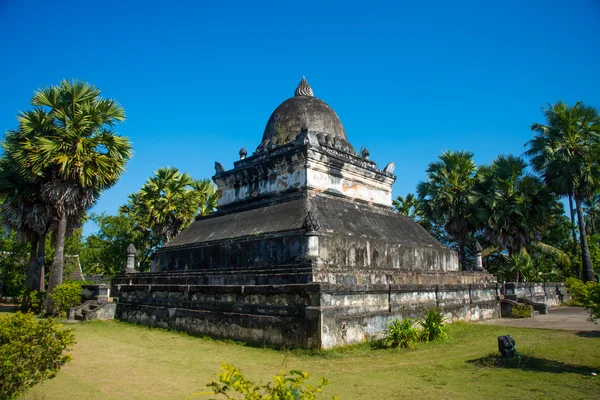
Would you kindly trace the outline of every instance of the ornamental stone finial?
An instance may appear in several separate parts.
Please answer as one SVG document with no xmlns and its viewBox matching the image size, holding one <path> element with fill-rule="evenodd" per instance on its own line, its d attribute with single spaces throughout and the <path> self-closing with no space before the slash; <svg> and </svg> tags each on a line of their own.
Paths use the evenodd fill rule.
<svg viewBox="0 0 600 400">
<path fill-rule="evenodd" d="M 239 152 L 240 160 L 242 160 L 246 158 L 247 154 L 246 148 L 242 147 Z"/>
<path fill-rule="evenodd" d="M 309 85 L 304 76 L 303 76 L 301 81 L 297 87 L 294 95 L 295 97 L 302 96 L 308 96 L 313 97 L 313 91 L 311 87 Z"/>
</svg>

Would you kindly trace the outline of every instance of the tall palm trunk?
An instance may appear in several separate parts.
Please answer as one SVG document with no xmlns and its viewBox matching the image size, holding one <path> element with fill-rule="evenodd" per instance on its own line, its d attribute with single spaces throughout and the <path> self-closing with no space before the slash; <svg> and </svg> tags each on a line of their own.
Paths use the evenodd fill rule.
<svg viewBox="0 0 600 400">
<path fill-rule="evenodd" d="M 575 227 L 574 211 L 573 202 L 573 193 L 569 192 L 568 197 L 569 209 L 570 213 L 571 227 L 573 242 L 573 255 L 575 256 L 577 252 L 577 239 Z"/>
<path fill-rule="evenodd" d="M 44 279 L 45 281 L 45 270 L 44 266 L 45 258 L 45 245 L 46 235 L 44 234 L 40 236 L 38 246 L 38 250 L 36 260 L 36 269 L 35 278 L 33 282 L 33 288 L 38 291 L 43 292 L 45 288 Z"/>
<path fill-rule="evenodd" d="M 461 242 L 459 242 L 459 254 L 461 266 L 461 270 L 463 271 L 467 271 L 468 270 L 466 253 L 465 244 Z"/>
<path fill-rule="evenodd" d="M 583 215 L 582 205 L 582 201 L 581 197 L 576 194 L 575 199 L 578 223 L 580 238 L 580 244 L 582 252 L 583 281 L 596 281 L 595 277 L 592 263 L 589 251 L 587 239 L 585 231 L 585 223 Z"/>
<path fill-rule="evenodd" d="M 36 265 L 36 261 L 38 249 L 39 237 L 31 241 L 31 245 L 26 276 L 25 285 L 27 290 L 36 290 L 34 286 L 35 274 Z"/>
<path fill-rule="evenodd" d="M 36 265 L 37 252 L 39 239 L 37 238 L 32 240 L 27 268 L 25 283 L 25 287 L 28 292 L 36 290 L 34 283 L 35 279 Z M 23 300 L 21 306 L 21 312 L 28 312 L 31 307 L 29 296 L 27 294 L 23 296 Z"/>
<path fill-rule="evenodd" d="M 51 294 L 54 288 L 62 284 L 64 259 L 64 247 L 67 223 L 67 217 L 65 213 L 63 213 L 59 221 L 56 240 L 56 248 L 54 257 L 51 268 L 49 279 L 47 294 L 48 294 L 46 304 L 46 313 L 51 314 L 54 312 L 53 308 L 54 308 L 49 294 Z"/>
</svg>

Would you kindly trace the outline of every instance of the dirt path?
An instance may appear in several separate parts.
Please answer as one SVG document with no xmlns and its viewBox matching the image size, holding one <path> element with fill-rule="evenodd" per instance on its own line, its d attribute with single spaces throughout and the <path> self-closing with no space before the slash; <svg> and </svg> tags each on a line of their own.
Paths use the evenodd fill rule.
<svg viewBox="0 0 600 400">
<path fill-rule="evenodd" d="M 508 318 L 504 318 L 482 321 L 483 324 L 532 328 L 581 331 L 590 331 L 596 333 L 600 336 L 600 326 L 587 321 L 589 314 L 585 309 L 578 307 L 560 307 L 549 309 L 547 315 L 537 315 L 533 318 L 518 319 Z"/>
</svg>

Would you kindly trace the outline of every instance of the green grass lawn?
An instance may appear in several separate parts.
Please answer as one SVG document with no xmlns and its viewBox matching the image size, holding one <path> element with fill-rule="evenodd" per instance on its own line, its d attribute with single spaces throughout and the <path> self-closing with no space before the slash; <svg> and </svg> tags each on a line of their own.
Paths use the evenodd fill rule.
<svg viewBox="0 0 600 400">
<path fill-rule="evenodd" d="M 298 369 L 310 372 L 313 384 L 321 376 L 329 377 L 331 384 L 325 387 L 323 399 L 335 394 L 341 399 L 557 399 L 600 398 L 600 377 L 590 377 L 589 372 L 600 371 L 600 337 L 575 332 L 513 328 L 473 324 L 454 324 L 450 326 L 449 340 L 439 343 L 422 343 L 412 350 L 397 350 L 373 349 L 367 344 L 325 352 L 281 351 L 195 337 L 163 330 L 150 329 L 113 321 L 72 325 L 78 342 L 72 352 L 73 360 L 59 372 L 57 377 L 33 388 L 27 395 L 28 399 L 209 399 L 205 385 L 218 372 L 222 361 L 232 363 L 241 369 L 248 377 L 265 382 L 278 372 L 284 362 L 289 369 Z M 512 334 L 523 357 L 521 363 L 500 367 L 490 353 L 497 353 L 497 335 Z"/>
</svg>

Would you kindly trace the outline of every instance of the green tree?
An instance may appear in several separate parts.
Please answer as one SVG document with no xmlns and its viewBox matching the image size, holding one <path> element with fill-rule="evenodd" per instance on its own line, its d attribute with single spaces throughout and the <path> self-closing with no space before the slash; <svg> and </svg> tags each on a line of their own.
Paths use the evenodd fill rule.
<svg viewBox="0 0 600 400">
<path fill-rule="evenodd" d="M 528 149 L 526 153 L 531 159 L 533 167 L 542 174 L 547 185 L 557 194 L 561 196 L 572 196 L 575 201 L 579 234 L 579 239 L 582 255 L 583 277 L 586 281 L 595 280 L 593 268 L 588 247 L 582 203 L 587 198 L 600 186 L 600 165 L 599 161 L 600 147 L 600 115 L 596 109 L 578 102 L 573 106 L 569 106 L 565 103 L 559 102 L 553 105 L 549 105 L 544 111 L 546 124 L 535 123 L 530 127 L 535 133 L 534 139 L 527 143 Z"/>
<path fill-rule="evenodd" d="M 430 163 L 426 171 L 428 179 L 419 183 L 417 187 L 418 196 L 422 206 L 423 215 L 436 225 L 443 225 L 445 231 L 458 243 L 461 266 L 463 270 L 467 270 L 467 259 L 465 247 L 469 239 L 469 235 L 474 231 L 475 227 L 470 220 L 474 209 L 470 198 L 472 193 L 477 168 L 473 160 L 473 154 L 466 151 L 445 151 L 439 157 L 439 161 Z"/>
<path fill-rule="evenodd" d="M 125 270 L 126 264 L 126 249 L 132 242 L 138 251 L 138 259 L 141 270 L 147 270 L 149 266 L 149 258 L 152 245 L 145 242 L 141 234 L 135 229 L 133 220 L 129 217 L 121 214 L 114 216 L 103 213 L 101 214 L 92 214 L 91 219 L 98 225 L 98 231 L 86 238 L 80 256 L 83 268 L 86 273 L 101 274 L 108 276 L 113 276 Z"/>
<path fill-rule="evenodd" d="M 415 220 L 421 216 L 420 203 L 413 193 L 409 193 L 404 197 L 399 194 L 396 199 L 392 201 L 393 209 L 398 213 L 409 217 L 415 219 Z"/>
<path fill-rule="evenodd" d="M 3 200 L 0 213 L 3 223 L 15 232 L 20 240 L 30 243 L 30 252 L 25 282 L 26 289 L 30 291 L 44 291 L 44 261 L 46 236 L 52 228 L 52 212 L 42 200 L 40 195 L 41 187 L 39 180 L 32 179 L 27 172 L 19 169 L 19 163 L 14 157 L 18 152 L 19 143 L 24 135 L 19 131 L 8 131 L 2 145 L 4 152 L 0 160 L 0 196 Z M 24 301 L 23 305 L 24 311 L 27 311 L 28 303 Z"/>
<path fill-rule="evenodd" d="M 85 82 L 64 80 L 58 85 L 45 88 L 35 92 L 31 101 L 34 110 L 22 113 L 18 117 L 21 136 L 15 149 L 15 158 L 21 171 L 25 171 L 31 180 L 41 184 L 40 198 L 51 209 L 56 223 L 55 242 L 55 252 L 49 278 L 48 293 L 62 282 L 65 240 L 69 227 L 76 227 L 81 221 L 87 209 L 93 205 L 102 191 L 114 185 L 124 170 L 125 164 L 131 156 L 131 146 L 127 138 L 119 136 L 113 130 L 116 124 L 125 120 L 124 110 L 116 101 L 102 98 L 99 89 Z M 53 310 L 49 295 L 47 309 Z"/>
<path fill-rule="evenodd" d="M 586 232 L 590 235 L 595 235 L 600 233 L 600 194 L 594 193 L 593 195 L 587 198 L 583 202 L 583 209 L 585 216 Z"/>
<path fill-rule="evenodd" d="M 527 165 L 523 159 L 510 155 L 501 155 L 496 158 L 490 166 L 481 166 L 477 174 L 477 182 L 472 196 L 476 211 L 473 217 L 488 239 L 501 250 L 506 250 L 510 256 L 520 254 L 522 249 L 534 242 L 539 242 L 543 231 L 552 221 L 555 198 L 539 178 L 526 172 Z"/>
<path fill-rule="evenodd" d="M 136 228 L 151 245 L 153 249 L 166 243 L 172 239 L 193 222 L 195 216 L 207 214 L 213 211 L 216 204 L 217 195 L 214 186 L 208 181 L 196 181 L 188 173 L 182 173 L 175 167 L 159 168 L 153 176 L 149 178 L 139 192 L 130 195 L 128 203 L 120 208 L 120 213 L 132 219 Z"/>
</svg>

